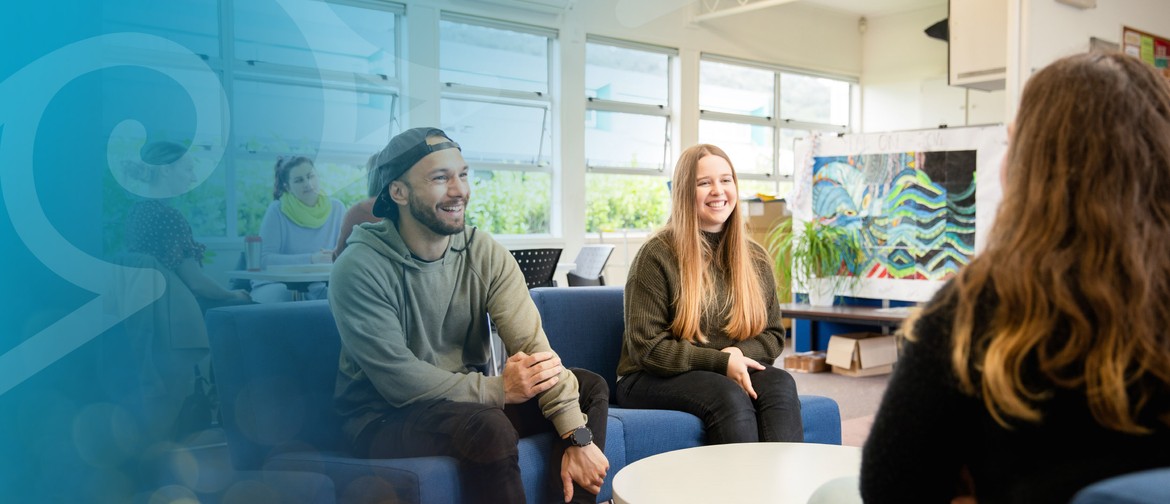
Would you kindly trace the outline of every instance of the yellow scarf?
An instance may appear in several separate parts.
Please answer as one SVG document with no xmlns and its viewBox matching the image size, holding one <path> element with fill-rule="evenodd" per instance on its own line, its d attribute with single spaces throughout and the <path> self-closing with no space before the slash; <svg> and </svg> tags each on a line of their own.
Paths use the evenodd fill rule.
<svg viewBox="0 0 1170 504">
<path fill-rule="evenodd" d="M 315 206 L 308 206 L 292 194 L 285 192 L 280 198 L 282 213 L 299 226 L 312 229 L 320 228 L 330 216 L 331 210 L 330 200 L 323 194 L 319 193 L 317 201 Z"/>
</svg>

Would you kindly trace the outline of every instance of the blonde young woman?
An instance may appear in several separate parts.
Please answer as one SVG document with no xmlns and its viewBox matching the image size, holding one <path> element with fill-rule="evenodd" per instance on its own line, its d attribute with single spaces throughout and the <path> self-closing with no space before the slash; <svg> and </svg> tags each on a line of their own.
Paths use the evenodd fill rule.
<svg viewBox="0 0 1170 504">
<path fill-rule="evenodd" d="M 946 502 L 955 501 L 1066 503 L 1082 486 L 1129 471 L 1170 465 L 1170 258 L 1165 251 L 1170 239 L 1170 89 L 1165 78 L 1137 59 L 1119 54 L 1084 54 L 1061 59 L 1032 76 L 1025 87 L 1003 168 L 1004 198 L 986 247 L 923 311 L 911 328 L 864 450 L 860 489 L 867 502 Z"/>
<path fill-rule="evenodd" d="M 793 378 L 786 372 L 771 366 L 783 349 L 784 335 L 770 262 L 765 250 L 747 237 L 744 218 L 738 210 L 738 181 L 729 157 L 717 146 L 702 144 L 684 150 L 677 163 L 672 184 L 672 209 L 667 225 L 651 237 L 634 258 L 625 289 L 625 335 L 618 370 L 617 402 L 624 407 L 683 410 L 702 418 L 710 444 L 764 441 L 803 441 L 799 400 Z"/>
</svg>

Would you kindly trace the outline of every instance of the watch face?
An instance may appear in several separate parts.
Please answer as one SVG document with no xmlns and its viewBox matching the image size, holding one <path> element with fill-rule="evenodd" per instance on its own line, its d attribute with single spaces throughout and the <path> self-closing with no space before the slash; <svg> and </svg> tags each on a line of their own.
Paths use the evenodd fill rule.
<svg viewBox="0 0 1170 504">
<path fill-rule="evenodd" d="M 570 437 L 571 444 L 574 446 L 585 446 L 592 442 L 592 435 L 590 430 L 586 427 L 582 427 L 575 430 Z"/>
</svg>

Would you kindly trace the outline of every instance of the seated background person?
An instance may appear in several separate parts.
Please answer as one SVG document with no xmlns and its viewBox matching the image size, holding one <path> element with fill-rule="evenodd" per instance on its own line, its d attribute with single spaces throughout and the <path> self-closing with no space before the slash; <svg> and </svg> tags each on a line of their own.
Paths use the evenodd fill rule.
<svg viewBox="0 0 1170 504">
<path fill-rule="evenodd" d="M 181 213 L 166 203 L 168 198 L 187 192 L 195 181 L 194 166 L 189 158 L 182 158 L 188 149 L 174 142 L 154 142 L 142 148 L 143 163 L 130 163 L 125 168 L 125 174 L 149 185 L 147 191 L 152 199 L 137 202 L 130 210 L 126 226 L 126 247 L 129 252 L 149 255 L 176 274 L 204 306 L 221 304 L 234 301 L 249 301 L 249 294 L 242 290 L 229 290 L 205 274 L 201 266 L 206 246 L 194 240 L 191 226 Z"/>
<path fill-rule="evenodd" d="M 332 262 L 334 244 L 340 231 L 345 209 L 340 201 L 328 197 L 320 192 L 317 175 L 313 162 L 306 157 L 279 158 L 274 169 L 274 181 L 273 202 L 269 206 L 262 221 L 260 233 L 262 240 L 261 262 L 263 266 L 308 264 Z M 284 284 L 253 280 L 252 298 L 259 302 L 291 301 L 292 295 Z M 310 284 L 306 299 L 322 299 L 327 295 L 326 283 Z"/>
<path fill-rule="evenodd" d="M 795 382 L 786 371 L 771 366 L 783 349 L 784 335 L 771 264 L 765 249 L 748 239 L 743 214 L 737 210 L 738 181 L 728 156 L 716 146 L 700 144 L 683 151 L 676 165 L 672 183 L 672 210 L 665 228 L 654 234 L 636 254 L 625 288 L 625 334 L 618 370 L 617 403 L 630 408 L 670 409 L 689 412 L 703 419 L 709 444 L 764 441 L 803 442 L 803 428 Z"/>
<path fill-rule="evenodd" d="M 373 207 L 381 188 L 386 187 L 390 181 L 384 179 L 388 171 L 377 169 L 376 163 L 378 154 L 370 156 L 367 162 L 368 198 L 353 205 L 345 213 L 333 255 L 334 261 L 346 249 L 346 242 L 351 234 L 354 226 L 366 222 L 374 223 L 382 219 L 373 214 Z"/>
<path fill-rule="evenodd" d="M 142 162 L 129 163 L 124 167 L 126 175 L 147 184 L 145 194 L 151 198 L 137 202 L 131 207 L 126 222 L 125 237 L 126 253 L 116 259 L 120 264 L 132 268 L 122 270 L 122 276 L 113 280 L 122 289 L 131 289 L 106 302 L 118 303 L 120 298 L 141 295 L 140 289 L 158 288 L 155 301 L 122 322 L 126 338 L 103 338 L 103 366 L 132 367 L 132 380 L 117 395 L 117 400 L 129 400 L 139 422 L 134 430 L 141 436 L 144 453 L 161 451 L 160 444 L 183 439 L 187 435 L 209 426 L 212 420 L 212 403 L 183 402 L 192 393 L 196 365 L 200 377 L 209 377 L 208 360 L 209 345 L 202 312 L 210 307 L 251 302 L 248 293 L 242 290 L 228 290 L 205 273 L 202 267 L 205 246 L 194 239 L 191 226 L 182 214 L 167 203 L 168 199 L 187 192 L 195 181 L 194 167 L 189 157 L 183 157 L 188 148 L 173 142 L 154 142 L 142 148 Z M 161 270 L 166 284 L 158 287 L 138 276 L 136 268 Z"/>
<path fill-rule="evenodd" d="M 1170 241 L 1170 87 L 1164 77 L 1137 58 L 1116 54 L 1091 53 L 1064 58 L 1033 74 L 1025 86 L 1001 174 L 1004 196 L 985 248 L 905 328 L 910 330 L 862 454 L 861 490 L 866 502 L 950 502 L 962 493 L 981 503 L 1067 503 L 1080 488 L 1117 474 L 1170 465 L 1170 261 L 1164 249 Z"/>
<path fill-rule="evenodd" d="M 464 496 L 482 503 L 525 503 L 518 460 L 518 437 L 554 430 L 562 439 L 554 444 L 552 458 L 562 464 L 549 483 L 563 493 L 566 502 L 594 503 L 609 466 L 603 453 L 608 407 L 608 387 L 602 378 L 588 371 L 564 369 L 549 345 L 520 269 L 510 252 L 484 232 L 465 226 L 465 211 L 469 196 L 468 168 L 457 145 L 436 128 L 415 128 L 395 136 L 377 156 L 376 166 L 390 182 L 381 189 L 372 212 L 384 221 L 357 226 L 333 269 L 329 299 L 339 329 L 342 345 L 335 396 L 338 412 L 346 419 L 342 427 L 357 456 L 376 458 L 446 455 L 461 460 Z M 489 376 L 489 314 L 510 356 L 501 376 Z"/>
</svg>

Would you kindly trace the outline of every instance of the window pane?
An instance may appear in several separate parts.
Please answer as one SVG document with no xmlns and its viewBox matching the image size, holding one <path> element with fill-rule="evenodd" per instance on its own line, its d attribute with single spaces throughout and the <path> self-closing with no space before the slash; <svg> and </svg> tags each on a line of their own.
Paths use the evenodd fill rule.
<svg viewBox="0 0 1170 504">
<path fill-rule="evenodd" d="M 439 26 L 440 48 L 440 81 L 491 88 L 547 93 L 549 69 L 548 38 L 538 35 L 441 20 Z"/>
<path fill-rule="evenodd" d="M 460 144 L 464 158 L 471 162 L 477 161 L 531 165 L 547 165 L 551 158 L 551 136 L 546 124 L 549 115 L 543 106 L 522 106 L 453 99 L 441 99 L 441 128 Z"/>
<path fill-rule="evenodd" d="M 549 233 L 551 216 L 550 198 L 552 177 L 549 173 L 495 170 L 472 170 L 471 177 L 471 193 L 468 205 L 468 223 L 481 228 L 495 235 Z"/>
<path fill-rule="evenodd" d="M 816 77 L 790 74 L 781 74 L 781 103 L 780 114 L 783 119 L 839 125 L 847 125 L 849 121 L 850 86 L 848 82 Z"/>
<path fill-rule="evenodd" d="M 761 194 L 772 196 L 784 196 L 777 193 L 777 182 L 772 180 L 749 180 L 740 178 L 739 181 L 739 195 L 741 200 L 748 198 L 755 198 Z"/>
<path fill-rule="evenodd" d="M 585 133 L 586 163 L 588 167 L 608 167 L 662 169 L 664 161 L 667 118 L 663 117 L 600 111 L 587 111 L 586 129 Z"/>
<path fill-rule="evenodd" d="M 307 0 L 291 0 L 279 2 L 235 2 L 236 59 L 368 74 L 395 76 L 395 15 L 389 12 Z"/>
<path fill-rule="evenodd" d="M 587 45 L 586 62 L 586 96 L 616 101 L 656 105 L 668 105 L 668 89 L 669 55 L 591 43 Z"/>
<path fill-rule="evenodd" d="M 794 149 L 796 140 L 808 137 L 811 132 L 803 130 L 780 129 L 780 135 L 779 158 L 777 175 L 783 177 L 791 177 L 795 172 L 795 153 Z"/>
<path fill-rule="evenodd" d="M 670 196 L 667 184 L 669 178 L 661 176 L 601 174 L 587 174 L 586 185 L 586 233 L 611 232 L 624 229 L 635 230 L 649 230 L 658 228 L 665 223 L 669 214 Z"/>
<path fill-rule="evenodd" d="M 238 80 L 235 85 L 232 120 L 236 144 L 251 152 L 268 152 L 280 155 L 292 153 L 315 153 L 322 148 L 343 149 L 368 156 L 384 147 L 394 132 L 394 96 L 385 94 L 328 89 L 318 87 L 269 83 Z"/>
<path fill-rule="evenodd" d="M 774 117 L 774 73 L 770 71 L 710 61 L 702 61 L 700 68 L 700 109 L 762 117 Z"/>
<path fill-rule="evenodd" d="M 701 143 L 715 144 L 727 153 L 738 173 L 772 174 L 774 169 L 773 150 L 773 131 L 771 127 L 719 121 L 700 120 L 699 138 Z"/>
<path fill-rule="evenodd" d="M 218 58 L 220 54 L 219 46 L 218 11 L 216 3 L 197 0 L 176 0 L 163 2 L 103 2 L 101 9 L 109 24 L 102 29 L 107 33 L 120 32 L 146 33 L 160 36 L 185 46 L 193 52 L 211 57 Z M 152 49 L 139 47 L 134 49 Z"/>
</svg>

